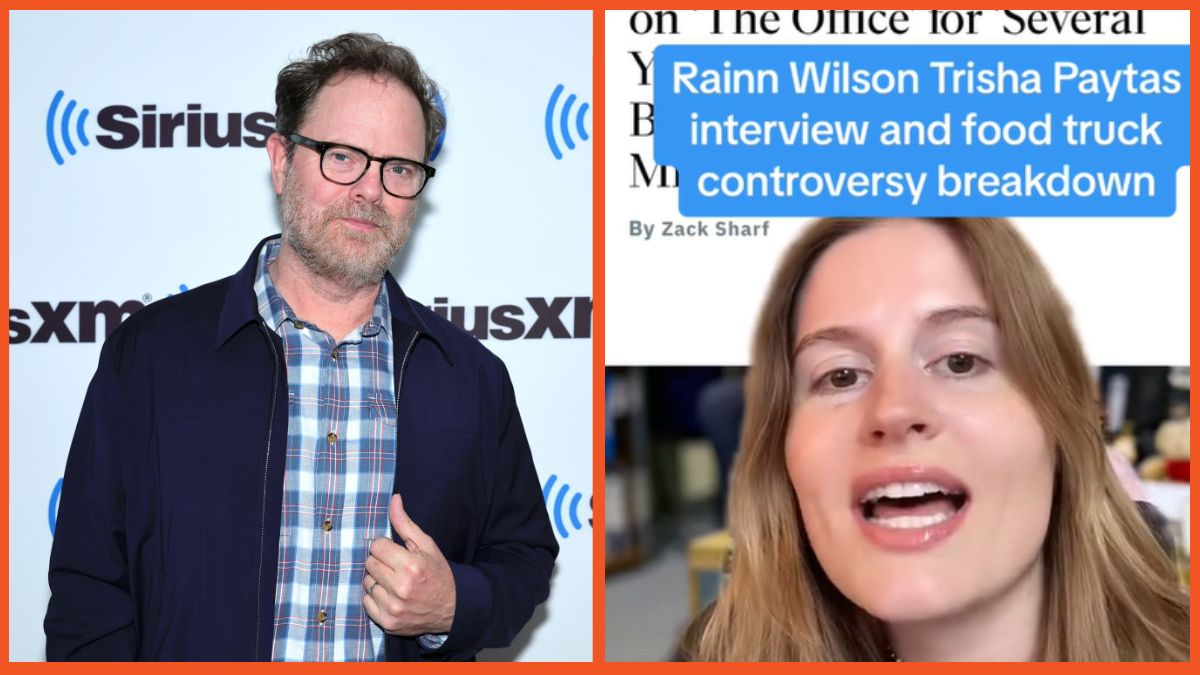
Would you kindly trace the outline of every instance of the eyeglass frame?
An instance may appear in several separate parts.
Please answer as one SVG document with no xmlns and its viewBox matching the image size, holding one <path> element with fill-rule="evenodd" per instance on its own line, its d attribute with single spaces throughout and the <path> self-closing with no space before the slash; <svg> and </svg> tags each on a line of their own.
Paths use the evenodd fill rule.
<svg viewBox="0 0 1200 675">
<path fill-rule="evenodd" d="M 342 185 L 353 185 L 362 179 L 369 170 L 372 162 L 379 162 L 380 170 L 380 185 L 387 194 L 400 199 L 413 199 L 419 196 L 436 172 L 436 168 L 422 162 L 398 156 L 390 157 L 375 157 L 360 148 L 344 143 L 336 142 L 320 141 L 294 133 L 289 133 L 286 137 L 289 141 L 313 150 L 319 153 L 319 161 L 318 166 L 323 178 L 335 184 Z M 361 174 L 352 181 L 345 183 L 331 179 L 325 174 L 323 163 L 325 153 L 330 149 L 336 147 L 344 148 L 360 153 L 368 159 Z M 386 188 L 383 171 L 386 164 L 393 161 L 403 161 L 421 167 L 425 173 L 425 178 L 420 187 L 414 194 L 406 197 L 397 195 Z"/>
</svg>

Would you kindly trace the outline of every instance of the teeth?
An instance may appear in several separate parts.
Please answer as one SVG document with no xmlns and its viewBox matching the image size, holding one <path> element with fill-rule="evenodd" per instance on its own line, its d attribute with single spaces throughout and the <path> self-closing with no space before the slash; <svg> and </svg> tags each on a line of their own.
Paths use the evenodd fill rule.
<svg viewBox="0 0 1200 675">
<path fill-rule="evenodd" d="M 874 524 L 893 529 L 915 529 L 926 528 L 944 522 L 950 518 L 950 514 L 942 513 L 925 516 L 901 516 L 890 518 L 872 518 L 868 521 Z"/>
<path fill-rule="evenodd" d="M 860 503 L 868 503 L 885 497 L 895 499 L 913 497 L 919 497 L 924 495 L 941 493 L 949 495 L 956 494 L 953 490 L 934 483 L 924 482 L 910 482 L 908 483 L 892 483 L 874 488 L 863 497 Z"/>
</svg>

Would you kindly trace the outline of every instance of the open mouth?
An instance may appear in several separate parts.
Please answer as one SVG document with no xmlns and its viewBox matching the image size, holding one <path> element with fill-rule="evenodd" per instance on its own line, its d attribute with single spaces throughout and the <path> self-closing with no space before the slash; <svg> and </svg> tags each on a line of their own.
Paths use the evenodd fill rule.
<svg viewBox="0 0 1200 675">
<path fill-rule="evenodd" d="M 935 482 L 894 482 L 874 487 L 861 497 L 859 504 L 863 519 L 870 524 L 897 530 L 917 530 L 932 527 L 949 521 L 965 507 L 969 499 L 966 488 L 945 485 Z"/>
</svg>

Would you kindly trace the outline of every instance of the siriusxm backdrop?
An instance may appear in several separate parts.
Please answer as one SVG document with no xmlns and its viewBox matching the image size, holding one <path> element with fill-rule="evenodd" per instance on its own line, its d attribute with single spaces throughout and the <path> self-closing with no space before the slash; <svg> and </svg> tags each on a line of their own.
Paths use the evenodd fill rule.
<svg viewBox="0 0 1200 675">
<path fill-rule="evenodd" d="M 509 365 L 551 515 L 562 547 L 549 601 L 511 649 L 482 656 L 528 660 L 587 660 L 591 658 L 591 153 L 591 13 L 477 12 L 279 13 L 236 12 L 90 13 L 14 12 L 10 20 L 10 417 L 10 659 L 42 660 L 47 563 L 57 505 L 57 489 L 81 403 L 104 338 L 129 311 L 236 271 L 259 239 L 279 229 L 264 143 L 274 126 L 273 91 L 277 70 L 319 40 L 347 31 L 375 32 L 411 48 L 442 88 L 448 126 L 413 237 L 391 268 L 407 292 L 473 333 Z"/>
</svg>

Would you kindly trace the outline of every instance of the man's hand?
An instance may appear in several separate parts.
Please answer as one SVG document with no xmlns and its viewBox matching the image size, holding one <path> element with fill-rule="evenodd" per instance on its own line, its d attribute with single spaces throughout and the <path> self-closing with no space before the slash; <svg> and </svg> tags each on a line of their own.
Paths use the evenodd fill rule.
<svg viewBox="0 0 1200 675">
<path fill-rule="evenodd" d="M 401 546 L 386 538 L 375 539 L 370 546 L 363 583 L 364 591 L 363 604 L 369 616 L 388 633 L 403 636 L 449 633 L 453 619 L 456 603 L 456 589 L 451 569 L 435 542 L 412 521 L 404 510 L 400 494 L 393 494 L 389 506 L 389 517 L 393 530 L 406 544 Z"/>
</svg>

